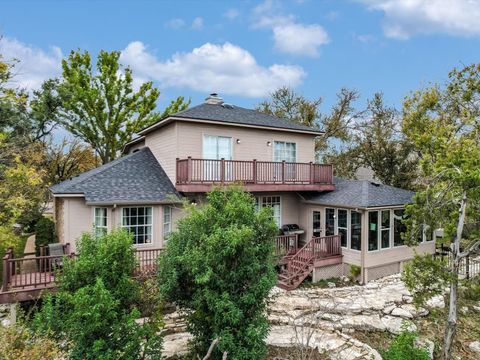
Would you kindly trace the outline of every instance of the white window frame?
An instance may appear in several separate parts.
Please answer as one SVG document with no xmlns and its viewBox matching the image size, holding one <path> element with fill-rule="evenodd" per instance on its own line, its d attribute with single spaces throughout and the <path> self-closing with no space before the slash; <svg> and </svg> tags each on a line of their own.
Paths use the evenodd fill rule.
<svg viewBox="0 0 480 360">
<path fill-rule="evenodd" d="M 384 250 L 392 248 L 393 238 L 393 234 L 392 230 L 393 226 L 393 213 L 392 209 L 385 209 L 381 210 L 378 210 L 379 226 L 379 237 L 378 241 L 379 241 L 378 245 L 380 250 Z M 385 212 L 388 211 L 389 213 L 389 225 L 387 228 L 383 228 L 383 212 Z M 383 247 L 382 244 L 383 232 L 385 231 L 389 231 L 388 247 Z"/>
<path fill-rule="evenodd" d="M 137 238 L 134 233 L 134 243 L 133 241 L 134 246 L 151 246 L 153 243 L 154 236 L 153 225 L 153 207 L 151 206 L 127 206 L 121 208 L 121 227 L 128 230 L 128 229 L 141 226 L 150 226 L 150 233 L 151 241 L 149 242 L 138 243 Z M 148 224 L 145 223 L 140 225 L 138 223 L 138 212 L 136 216 L 137 222 L 137 224 L 133 225 L 125 225 L 124 220 L 125 219 L 124 214 L 124 210 L 129 209 L 135 209 L 139 209 L 142 208 L 145 210 L 148 208 L 150 209 L 150 223 Z M 146 216 L 145 211 L 144 212 L 144 216 Z"/>
<path fill-rule="evenodd" d="M 108 208 L 106 207 L 94 207 L 93 210 L 93 229 L 94 233 L 96 236 L 100 236 L 108 233 L 108 226 L 109 222 L 108 215 Z M 98 218 L 97 214 L 97 210 L 104 210 L 105 212 L 104 216 L 100 216 L 105 219 L 105 225 L 97 225 L 97 218 Z M 101 229 L 102 233 L 99 231 Z"/>
<path fill-rule="evenodd" d="M 354 251 L 361 252 L 363 247 L 364 247 L 363 240 L 363 229 L 364 225 L 363 223 L 364 217 L 364 213 L 360 212 L 362 211 L 349 210 L 348 225 L 349 225 L 348 238 L 348 249 L 352 251 Z M 353 249 L 352 246 L 352 212 L 356 213 L 360 215 L 360 249 Z"/>
<path fill-rule="evenodd" d="M 212 134 L 204 133 L 202 137 L 202 158 L 204 159 L 219 160 L 222 158 L 218 158 L 218 139 L 221 138 L 229 139 L 230 143 L 230 156 L 229 158 L 225 158 L 225 160 L 232 160 L 233 158 L 233 139 L 231 136 L 217 135 Z M 206 158 L 205 155 L 205 146 L 206 140 L 205 142 L 206 137 L 213 137 L 217 139 L 216 143 L 217 147 L 216 151 L 217 155 L 217 159 Z"/>
<path fill-rule="evenodd" d="M 260 196 L 256 197 L 257 201 L 257 208 L 258 210 L 265 207 L 269 206 L 268 204 L 264 204 L 264 199 L 269 198 L 278 198 L 279 212 L 278 217 L 278 221 L 276 221 L 275 213 L 273 216 L 273 219 L 279 228 L 279 229 L 283 226 L 282 219 L 282 197 L 279 195 L 263 195 L 265 196 Z M 278 204 L 276 203 L 269 202 L 271 207 L 271 204 Z"/>
<path fill-rule="evenodd" d="M 167 236 L 171 233 L 172 229 L 172 207 L 168 205 L 166 205 L 162 207 L 162 212 L 163 212 L 162 216 L 163 222 L 163 241 L 166 241 Z M 166 221 L 166 216 L 168 213 L 168 221 Z"/>
<path fill-rule="evenodd" d="M 274 140 L 273 143 L 273 161 L 276 162 L 280 162 L 284 160 L 287 162 L 297 163 L 297 146 L 296 142 L 284 141 L 278 140 Z M 286 149 L 287 144 L 293 144 L 294 146 L 294 157 L 293 161 L 285 159 Z M 277 143 L 278 144 L 283 144 L 284 147 L 282 156 L 277 157 L 276 148 Z M 277 158 L 281 158 L 280 160 Z"/>
<path fill-rule="evenodd" d="M 348 209 L 340 208 L 336 208 L 335 211 L 335 234 L 337 235 L 341 234 L 339 232 L 339 210 L 346 211 L 347 215 L 346 216 L 347 223 L 346 227 L 341 227 L 341 228 L 346 230 L 347 232 L 346 241 L 346 245 L 341 247 L 347 249 L 349 248 L 350 237 L 349 228 L 349 223 L 350 213 Z"/>
</svg>

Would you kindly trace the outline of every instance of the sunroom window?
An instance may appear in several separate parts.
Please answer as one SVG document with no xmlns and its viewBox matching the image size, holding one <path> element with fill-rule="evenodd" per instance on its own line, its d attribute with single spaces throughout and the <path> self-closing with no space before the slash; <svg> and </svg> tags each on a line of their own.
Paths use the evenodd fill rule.
<svg viewBox="0 0 480 360">
<path fill-rule="evenodd" d="M 391 247 L 390 246 L 390 210 L 385 210 L 381 211 L 381 247 L 382 249 Z"/>
<path fill-rule="evenodd" d="M 368 250 L 371 251 L 378 250 L 378 211 L 370 211 L 368 214 L 368 227 L 369 225 L 368 232 Z"/>
<path fill-rule="evenodd" d="M 127 207 L 122 209 L 122 227 L 126 229 L 132 233 L 134 237 L 134 244 L 140 245 L 143 244 L 148 244 L 152 242 L 152 207 Z"/>
<path fill-rule="evenodd" d="M 350 245 L 351 249 L 356 250 L 361 250 L 361 239 L 362 225 L 361 221 L 362 217 L 361 213 L 355 211 L 351 211 L 351 243 Z"/>
<path fill-rule="evenodd" d="M 403 234 L 406 230 L 406 226 L 403 224 L 402 220 L 404 219 L 404 211 L 403 209 L 394 210 L 393 218 L 394 220 L 394 246 L 400 246 L 404 245 L 404 242 L 402 238 L 402 232 Z"/>
<path fill-rule="evenodd" d="M 341 237 L 341 246 L 343 247 L 347 247 L 348 237 L 348 211 L 344 209 L 338 209 L 338 233 Z"/>
</svg>

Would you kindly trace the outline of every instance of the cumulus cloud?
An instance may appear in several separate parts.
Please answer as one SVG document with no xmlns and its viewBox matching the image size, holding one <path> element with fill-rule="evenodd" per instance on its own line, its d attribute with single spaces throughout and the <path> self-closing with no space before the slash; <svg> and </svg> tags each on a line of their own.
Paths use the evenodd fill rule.
<svg viewBox="0 0 480 360">
<path fill-rule="evenodd" d="M 373 10 L 383 11 L 385 15 L 382 26 L 385 34 L 388 37 L 399 39 L 407 39 L 418 33 L 428 34 L 437 33 L 445 33 L 453 35 L 466 36 L 476 36 L 480 35 L 480 0 L 356 0 L 366 5 Z"/>
<path fill-rule="evenodd" d="M 184 20 L 179 18 L 175 18 L 166 22 L 165 25 L 168 29 L 169 28 L 176 30 L 181 28 L 185 26 L 186 24 Z"/>
<path fill-rule="evenodd" d="M 297 24 L 288 24 L 284 26 L 277 26 L 273 28 L 275 43 L 276 48 L 285 53 L 298 54 L 309 56 L 318 56 L 318 49 L 320 46 L 329 42 L 328 34 L 326 32 L 321 26 L 316 24 L 310 25 Z"/>
<path fill-rule="evenodd" d="M 19 63 L 15 68 L 15 75 L 12 81 L 21 88 L 24 88 L 29 90 L 38 89 L 45 80 L 59 76 L 61 72 L 61 61 L 63 57 L 62 51 L 59 47 L 53 46 L 47 51 L 40 48 L 28 45 L 13 38 L 3 37 L 0 41 L 0 52 L 5 60 L 18 59 Z"/>
<path fill-rule="evenodd" d="M 318 56 L 320 46 L 328 43 L 329 39 L 328 34 L 320 24 L 306 24 L 298 23 L 293 15 L 289 14 L 286 15 L 282 14 L 281 7 L 278 3 L 272 0 L 267 0 L 254 8 L 252 26 L 254 29 L 267 28 L 272 30 L 275 46 L 281 52 L 297 55 L 314 57 Z"/>
<path fill-rule="evenodd" d="M 263 97 L 283 85 L 295 87 L 301 83 L 306 74 L 300 66 L 275 64 L 268 67 L 264 67 L 258 64 L 253 56 L 246 50 L 236 45 L 227 42 L 222 45 L 207 43 L 189 52 L 177 53 L 167 60 L 158 59 L 142 42 L 137 41 L 129 44 L 121 53 L 121 63 L 131 66 L 135 76 L 139 76 L 143 80 L 152 80 L 158 82 L 161 87 L 169 87 L 186 88 L 207 93 L 214 91 L 227 94 L 251 97 Z"/>
<path fill-rule="evenodd" d="M 204 21 L 202 17 L 196 17 L 192 22 L 192 28 L 197 30 L 201 30 L 204 26 Z"/>
</svg>

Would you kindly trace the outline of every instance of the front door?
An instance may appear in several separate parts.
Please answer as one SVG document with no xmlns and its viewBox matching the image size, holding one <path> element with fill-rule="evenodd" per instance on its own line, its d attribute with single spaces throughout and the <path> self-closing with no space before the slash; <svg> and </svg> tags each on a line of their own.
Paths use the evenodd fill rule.
<svg viewBox="0 0 480 360">
<path fill-rule="evenodd" d="M 204 167 L 203 165 L 204 177 L 206 180 L 217 181 L 221 179 L 221 164 L 219 160 L 223 159 L 228 160 L 232 160 L 232 139 L 231 137 L 204 135 L 203 140 L 203 151 Z M 230 180 L 230 165 L 228 162 L 225 167 L 225 180 Z"/>
</svg>

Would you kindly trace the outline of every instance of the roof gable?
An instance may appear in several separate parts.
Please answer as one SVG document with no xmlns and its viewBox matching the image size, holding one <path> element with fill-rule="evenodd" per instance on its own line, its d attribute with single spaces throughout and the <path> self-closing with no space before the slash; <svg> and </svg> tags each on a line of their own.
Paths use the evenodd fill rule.
<svg viewBox="0 0 480 360">
<path fill-rule="evenodd" d="M 212 104 L 204 103 L 174 114 L 154 124 L 139 132 L 139 134 L 143 135 L 161 126 L 170 119 L 181 119 L 211 121 L 226 124 L 248 126 L 262 127 L 280 130 L 309 133 L 313 135 L 320 135 L 324 133 L 320 130 L 304 125 L 299 124 L 280 118 L 254 110 L 226 104 Z"/>
<path fill-rule="evenodd" d="M 181 198 L 174 186 L 148 147 L 145 147 L 136 152 L 84 173 L 70 180 L 65 181 L 50 188 L 53 194 L 84 194 L 87 203 L 94 204 L 106 203 L 163 202 Z"/>
</svg>

